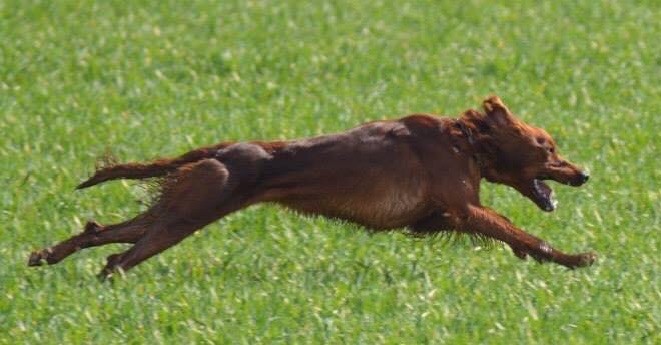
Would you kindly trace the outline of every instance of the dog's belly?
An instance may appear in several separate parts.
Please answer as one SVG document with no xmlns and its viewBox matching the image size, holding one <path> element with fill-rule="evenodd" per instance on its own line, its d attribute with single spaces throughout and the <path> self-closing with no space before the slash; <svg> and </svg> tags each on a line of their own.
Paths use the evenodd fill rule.
<svg viewBox="0 0 661 345">
<path fill-rule="evenodd" d="M 400 185 L 395 188 L 382 188 L 378 185 L 366 184 L 360 187 L 356 186 L 350 191 L 346 189 L 327 190 L 309 193 L 296 193 L 278 201 L 278 203 L 304 214 L 318 215 L 350 221 L 377 230 L 384 230 L 404 227 L 413 223 L 428 213 L 430 209 L 421 186 Z"/>
</svg>

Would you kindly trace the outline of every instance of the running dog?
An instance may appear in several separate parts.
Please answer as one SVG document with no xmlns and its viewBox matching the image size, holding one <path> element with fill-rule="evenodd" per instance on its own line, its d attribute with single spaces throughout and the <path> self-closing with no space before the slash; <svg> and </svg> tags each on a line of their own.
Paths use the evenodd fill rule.
<svg viewBox="0 0 661 345">
<path fill-rule="evenodd" d="M 507 243 L 517 257 L 525 259 L 529 256 L 540 262 L 552 262 L 571 268 L 590 266 L 597 259 L 594 253 L 567 254 L 516 227 L 506 218 L 481 204 L 479 192 L 482 179 L 514 188 L 544 211 L 553 211 L 556 206 L 552 190 L 544 181 L 551 180 L 570 186 L 581 186 L 590 178 L 583 170 L 561 157 L 551 136 L 544 130 L 527 124 L 516 118 L 498 97 L 494 96 L 483 101 L 483 112 L 469 109 L 456 119 L 424 114 L 414 114 L 399 119 L 370 122 L 341 133 L 290 141 L 225 142 L 193 150 L 177 158 L 156 160 L 148 163 L 115 164 L 102 167 L 89 179 L 78 186 L 80 190 L 109 180 L 159 178 L 161 191 L 154 203 L 143 213 L 125 222 L 105 226 L 93 221 L 87 223 L 83 232 L 49 248 L 30 254 L 29 265 L 54 264 L 81 249 L 113 243 L 129 243 L 134 245 L 122 253 L 109 256 L 99 277 L 106 278 L 119 271 L 126 271 L 183 240 L 194 232 L 227 215 L 258 203 L 275 203 L 304 214 L 317 215 L 354 222 L 374 231 L 401 229 L 413 235 L 422 236 L 450 232 L 466 233 Z"/>
</svg>

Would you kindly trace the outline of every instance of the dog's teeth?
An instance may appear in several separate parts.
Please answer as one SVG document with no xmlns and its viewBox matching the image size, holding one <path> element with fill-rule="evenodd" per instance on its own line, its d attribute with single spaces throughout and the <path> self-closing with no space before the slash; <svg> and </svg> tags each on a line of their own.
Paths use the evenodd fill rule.
<svg viewBox="0 0 661 345">
<path fill-rule="evenodd" d="M 534 187 L 536 192 L 539 194 L 541 194 L 542 193 L 539 185 L 539 180 L 535 179 L 534 178 L 533 183 Z"/>
<path fill-rule="evenodd" d="M 559 202 L 555 199 L 554 194 L 552 191 L 551 194 L 549 196 L 550 202 L 551 200 L 551 204 L 554 210 L 555 208 L 556 210 L 558 203 Z"/>
</svg>

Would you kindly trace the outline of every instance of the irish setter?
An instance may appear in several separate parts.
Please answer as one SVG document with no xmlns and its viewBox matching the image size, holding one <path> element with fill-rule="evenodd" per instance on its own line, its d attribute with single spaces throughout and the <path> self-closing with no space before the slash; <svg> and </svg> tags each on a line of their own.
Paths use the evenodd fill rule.
<svg viewBox="0 0 661 345">
<path fill-rule="evenodd" d="M 571 186 L 580 186 L 588 180 L 588 175 L 575 165 L 559 156 L 555 142 L 546 131 L 527 124 L 516 118 L 498 97 L 494 96 L 483 101 L 484 112 L 469 109 L 456 119 L 424 114 L 413 114 L 400 119 L 370 122 L 341 133 L 290 141 L 225 142 L 191 151 L 175 159 L 161 159 L 145 164 L 135 163 L 111 165 L 98 169 L 92 177 L 77 187 L 83 189 L 110 180 L 160 177 L 161 193 L 157 200 L 143 213 L 125 222 L 105 226 L 92 221 L 87 223 L 83 232 L 49 248 L 30 254 L 29 265 L 54 264 L 80 249 L 114 243 L 132 243 L 133 247 L 121 253 L 110 255 L 99 277 L 105 278 L 118 271 L 125 271 L 178 243 L 191 234 L 226 215 L 258 203 L 271 202 L 307 214 L 347 220 L 377 231 L 399 229 L 421 236 L 451 231 L 471 234 L 505 242 L 521 260 L 529 256 L 540 262 L 549 261 L 571 268 L 591 265 L 597 259 L 594 253 L 565 254 L 544 241 L 519 229 L 506 218 L 481 204 L 479 192 L 482 179 L 511 186 L 548 213 L 556 208 L 552 190 L 543 180 L 551 180 Z"/>
</svg>

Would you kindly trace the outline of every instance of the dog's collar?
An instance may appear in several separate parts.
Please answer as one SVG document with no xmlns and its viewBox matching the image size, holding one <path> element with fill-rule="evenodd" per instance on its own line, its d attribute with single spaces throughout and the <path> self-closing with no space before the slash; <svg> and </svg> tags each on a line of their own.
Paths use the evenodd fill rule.
<svg viewBox="0 0 661 345">
<path fill-rule="evenodd" d="M 456 123 L 464 136 L 466 136 L 467 140 L 472 147 L 475 143 L 475 140 L 472 133 L 472 130 L 468 127 L 465 124 L 461 119 L 456 119 Z"/>
<path fill-rule="evenodd" d="M 455 123 L 462 133 L 466 138 L 469 144 L 473 148 L 473 153 L 472 155 L 480 170 L 484 165 L 483 159 L 480 156 L 478 147 L 475 145 L 476 141 L 471 128 L 467 126 L 461 118 L 455 120 Z"/>
</svg>

